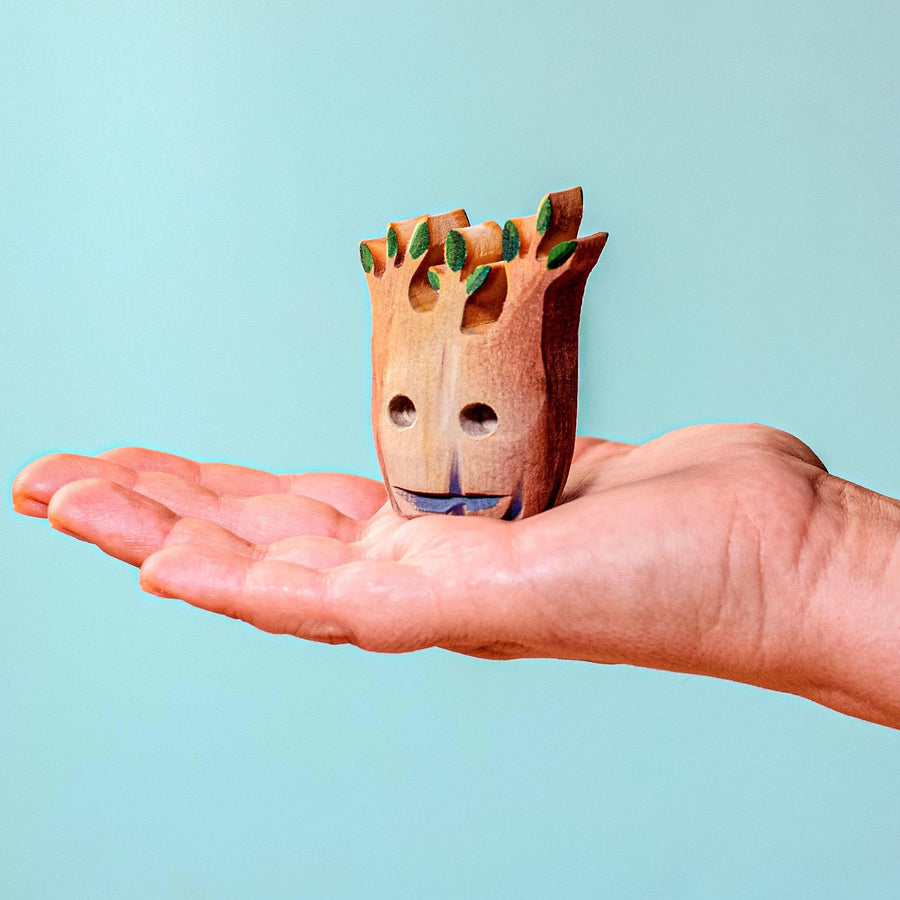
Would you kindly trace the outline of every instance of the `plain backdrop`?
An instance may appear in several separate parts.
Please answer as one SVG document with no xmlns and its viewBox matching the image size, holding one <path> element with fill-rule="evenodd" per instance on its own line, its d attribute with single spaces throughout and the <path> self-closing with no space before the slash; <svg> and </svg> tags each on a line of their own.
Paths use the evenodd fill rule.
<svg viewBox="0 0 900 900">
<path fill-rule="evenodd" d="M 581 336 L 580 432 L 640 442 L 691 422 L 756 420 L 790 430 L 812 445 L 833 472 L 893 496 L 900 495 L 898 189 L 898 8 L 896 2 L 529 2 L 331 3 L 236 2 L 0 3 L 0 295 L 2 314 L 0 465 L 7 486 L 22 464 L 57 448 L 88 454 L 125 443 L 285 471 L 331 469 L 378 475 L 368 420 L 370 312 L 356 244 L 383 233 L 388 221 L 464 206 L 474 221 L 531 214 L 546 191 L 584 185 L 584 233 L 607 230 L 610 242 L 587 286 Z M 789 696 L 703 678 L 558 661 L 485 662 L 433 651 L 395 658 L 279 637 L 138 592 L 135 571 L 10 510 L 1 513 L 3 596 L 0 665 L 0 896 L 12 898 L 570 897 L 893 898 L 900 894 L 900 737 Z"/>
</svg>

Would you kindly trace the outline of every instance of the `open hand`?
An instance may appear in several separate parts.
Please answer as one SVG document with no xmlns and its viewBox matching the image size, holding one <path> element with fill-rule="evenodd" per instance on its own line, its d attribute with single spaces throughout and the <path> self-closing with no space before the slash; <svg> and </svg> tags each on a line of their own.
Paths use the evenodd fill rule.
<svg viewBox="0 0 900 900">
<path fill-rule="evenodd" d="M 148 449 L 122 448 L 91 457 L 57 453 L 33 462 L 15 479 L 14 508 L 27 515 L 47 517 L 54 528 L 98 546 L 106 553 L 140 568 L 142 589 L 243 620 L 266 631 L 387 652 L 409 651 L 434 646 L 491 658 L 538 656 L 632 664 L 713 675 L 799 693 L 856 714 L 885 720 L 868 710 L 869 699 L 843 698 L 844 687 L 822 680 L 820 658 L 836 650 L 828 628 L 828 605 L 817 606 L 816 586 L 829 576 L 847 506 L 846 483 L 828 475 L 815 453 L 791 435 L 757 425 L 718 425 L 687 428 L 637 446 L 581 437 L 561 504 L 551 510 L 520 521 L 437 515 L 407 520 L 392 512 L 380 482 L 341 474 L 276 475 L 235 466 L 194 462 Z M 810 648 L 811 635 L 825 643 Z"/>
</svg>

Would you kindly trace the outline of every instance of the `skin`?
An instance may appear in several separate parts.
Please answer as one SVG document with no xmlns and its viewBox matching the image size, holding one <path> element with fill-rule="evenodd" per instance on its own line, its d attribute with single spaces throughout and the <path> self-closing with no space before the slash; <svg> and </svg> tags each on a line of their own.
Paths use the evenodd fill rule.
<svg viewBox="0 0 900 900">
<path fill-rule="evenodd" d="M 405 652 L 434 646 L 485 658 L 550 657 L 635 665 L 719 677 L 800 695 L 853 716 L 900 728 L 900 503 L 828 474 L 812 450 L 791 435 L 758 425 L 711 425 L 682 429 L 640 446 L 580 437 L 562 503 L 546 513 L 511 523 L 481 517 L 429 516 L 406 520 L 390 510 L 382 483 L 341 474 L 276 475 L 235 466 L 203 463 L 140 448 L 121 448 L 92 457 L 58 453 L 35 461 L 21 472 L 13 486 L 14 508 L 138 567 L 142 589 L 248 622 L 266 631 L 383 652 Z"/>
</svg>

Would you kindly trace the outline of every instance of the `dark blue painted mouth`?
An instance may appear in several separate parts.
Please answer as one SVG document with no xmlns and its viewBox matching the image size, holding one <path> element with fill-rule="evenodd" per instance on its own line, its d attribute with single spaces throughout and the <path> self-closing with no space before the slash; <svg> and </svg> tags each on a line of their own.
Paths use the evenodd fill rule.
<svg viewBox="0 0 900 900">
<path fill-rule="evenodd" d="M 455 515 L 464 515 L 468 512 L 489 509 L 497 505 L 502 498 L 501 496 L 454 494 L 456 493 L 438 494 L 409 491 L 395 486 L 393 490 L 418 511 L 422 512 Z"/>
</svg>

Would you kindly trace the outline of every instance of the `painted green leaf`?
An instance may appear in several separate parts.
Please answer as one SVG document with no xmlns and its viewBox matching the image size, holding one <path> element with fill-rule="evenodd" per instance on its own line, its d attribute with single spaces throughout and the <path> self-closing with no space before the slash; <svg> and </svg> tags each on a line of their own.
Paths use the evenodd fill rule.
<svg viewBox="0 0 900 900">
<path fill-rule="evenodd" d="M 518 256 L 520 244 L 520 238 L 518 229 L 513 221 L 509 219 L 504 226 L 502 234 L 502 256 L 505 261 L 509 261 Z"/>
<path fill-rule="evenodd" d="M 536 230 L 541 234 L 545 234 L 551 222 L 552 212 L 552 203 L 549 195 L 544 197 L 540 204 L 537 215 L 536 224 Z"/>
<path fill-rule="evenodd" d="M 446 261 L 452 271 L 460 271 L 465 263 L 467 249 L 465 240 L 462 234 L 456 230 L 450 230 L 447 236 L 445 244 L 445 255 Z"/>
<path fill-rule="evenodd" d="M 480 265 L 467 277 L 465 287 L 467 295 L 470 295 L 479 289 L 485 282 L 490 272 L 490 265 Z"/>
<path fill-rule="evenodd" d="M 577 248 L 578 243 L 577 240 L 559 242 L 550 250 L 547 260 L 547 269 L 553 269 L 559 267 L 568 260 Z"/>
<path fill-rule="evenodd" d="M 398 251 L 398 238 L 397 233 L 393 226 L 388 228 L 386 244 L 387 246 L 387 253 L 389 258 L 394 258 Z"/>
<path fill-rule="evenodd" d="M 422 219 L 417 225 L 410 240 L 409 253 L 413 259 L 417 259 L 423 255 L 429 247 L 430 237 L 429 227 L 427 219 Z"/>
<path fill-rule="evenodd" d="M 366 274 L 368 274 L 372 272 L 374 265 L 374 258 L 372 253 L 368 246 L 364 243 L 360 243 L 359 248 L 359 254 L 361 263 Z"/>
<path fill-rule="evenodd" d="M 429 269 L 427 273 L 428 280 L 430 285 L 435 291 L 439 291 L 440 287 L 440 279 L 437 273 L 433 270 Z"/>
</svg>

